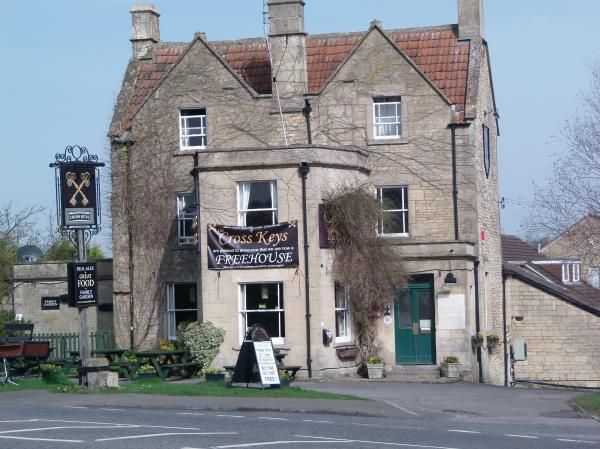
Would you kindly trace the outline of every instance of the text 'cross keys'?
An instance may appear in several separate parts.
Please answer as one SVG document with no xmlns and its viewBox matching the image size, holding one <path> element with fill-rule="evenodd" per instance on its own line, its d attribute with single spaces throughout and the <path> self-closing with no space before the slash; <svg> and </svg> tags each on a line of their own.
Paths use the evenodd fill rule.
<svg viewBox="0 0 600 449">
<path fill-rule="evenodd" d="M 82 198 L 81 204 L 86 207 L 89 203 L 88 199 L 82 190 L 82 187 L 90 187 L 90 174 L 87 172 L 80 174 L 82 180 L 80 184 L 77 184 L 76 177 L 77 179 L 77 173 L 67 172 L 66 175 L 67 186 L 71 187 L 75 187 L 76 190 L 69 201 L 72 206 L 77 206 L 77 195 L 80 194 Z"/>
</svg>

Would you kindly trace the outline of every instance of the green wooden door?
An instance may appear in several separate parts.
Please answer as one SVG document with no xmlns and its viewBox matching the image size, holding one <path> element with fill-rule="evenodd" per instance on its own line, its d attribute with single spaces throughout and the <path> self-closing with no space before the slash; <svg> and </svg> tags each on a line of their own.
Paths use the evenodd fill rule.
<svg viewBox="0 0 600 449">
<path fill-rule="evenodd" d="M 409 284 L 408 289 L 400 292 L 395 303 L 395 338 L 396 364 L 435 364 L 435 322 L 433 292 L 431 284 Z"/>
</svg>

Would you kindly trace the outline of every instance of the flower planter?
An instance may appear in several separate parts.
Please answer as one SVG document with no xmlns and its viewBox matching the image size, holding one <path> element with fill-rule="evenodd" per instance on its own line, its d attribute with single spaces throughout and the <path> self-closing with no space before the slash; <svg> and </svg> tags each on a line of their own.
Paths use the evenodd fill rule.
<svg viewBox="0 0 600 449">
<path fill-rule="evenodd" d="M 358 354 L 359 350 L 359 348 L 355 346 L 351 346 L 349 347 L 344 347 L 336 348 L 336 352 L 337 356 L 340 360 L 355 360 Z"/>
<path fill-rule="evenodd" d="M 378 364 L 367 364 L 367 368 L 368 376 L 369 379 L 381 379 L 383 378 L 384 370 L 384 365 L 385 364 L 382 363 Z"/>
<path fill-rule="evenodd" d="M 441 377 L 454 378 L 459 378 L 461 374 L 461 363 L 442 363 L 440 370 Z"/>
<path fill-rule="evenodd" d="M 205 374 L 205 380 L 208 382 L 223 382 L 225 379 L 225 374 L 223 373 L 209 373 Z"/>
<path fill-rule="evenodd" d="M 140 380 L 148 380 L 157 377 L 155 372 L 153 373 L 149 372 L 146 372 L 142 373 L 138 373 L 137 375 L 137 379 Z"/>
<path fill-rule="evenodd" d="M 483 343 L 483 339 L 477 339 L 476 337 L 472 337 L 471 340 L 472 347 L 475 348 L 481 347 Z"/>
</svg>

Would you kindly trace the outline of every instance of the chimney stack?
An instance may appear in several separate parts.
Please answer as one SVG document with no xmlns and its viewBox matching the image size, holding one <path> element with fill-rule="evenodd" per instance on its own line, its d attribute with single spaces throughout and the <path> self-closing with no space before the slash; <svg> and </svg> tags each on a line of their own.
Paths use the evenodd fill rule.
<svg viewBox="0 0 600 449">
<path fill-rule="evenodd" d="M 464 40 L 468 39 L 475 40 L 480 40 L 484 38 L 484 29 L 483 0 L 458 0 L 458 21 L 459 39 Z"/>
<path fill-rule="evenodd" d="M 160 41 L 159 22 L 159 13 L 155 6 L 150 4 L 135 4 L 131 6 L 130 12 L 132 16 L 131 40 L 132 44 L 133 56 L 138 59 L 142 59 L 154 45 Z"/>
<path fill-rule="evenodd" d="M 277 107 L 277 92 L 283 111 L 301 111 L 303 104 L 303 97 L 307 92 L 307 73 L 306 50 L 304 24 L 304 8 L 305 2 L 301 0 L 269 0 L 268 4 L 269 12 L 269 32 L 268 36 L 270 45 L 272 61 L 273 97 Z"/>
</svg>

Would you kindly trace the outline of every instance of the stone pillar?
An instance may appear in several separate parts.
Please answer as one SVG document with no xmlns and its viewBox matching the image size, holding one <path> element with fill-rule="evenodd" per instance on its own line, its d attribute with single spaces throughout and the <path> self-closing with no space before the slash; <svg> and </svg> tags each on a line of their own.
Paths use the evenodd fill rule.
<svg viewBox="0 0 600 449">
<path fill-rule="evenodd" d="M 483 0 L 458 0 L 458 19 L 459 39 L 466 39 L 479 40 L 484 38 L 484 31 Z"/>
<path fill-rule="evenodd" d="M 154 45 L 160 41 L 159 22 L 159 15 L 158 11 L 154 5 L 146 4 L 135 4 L 131 6 L 130 12 L 132 17 L 131 37 L 133 56 L 138 59 L 143 58 Z"/>
<path fill-rule="evenodd" d="M 268 4 L 269 10 L 269 39 L 272 62 L 273 92 L 274 106 L 278 109 L 280 100 L 283 111 L 301 111 L 303 104 L 303 97 L 307 92 L 307 73 L 306 50 L 304 24 L 304 0 L 270 0 Z"/>
</svg>

